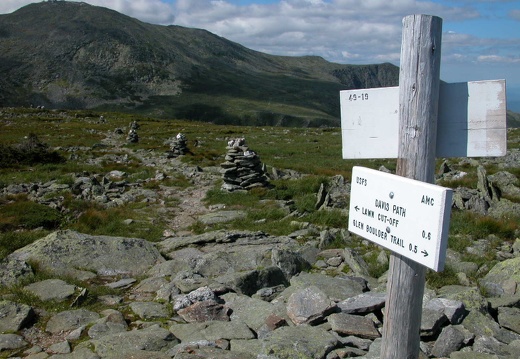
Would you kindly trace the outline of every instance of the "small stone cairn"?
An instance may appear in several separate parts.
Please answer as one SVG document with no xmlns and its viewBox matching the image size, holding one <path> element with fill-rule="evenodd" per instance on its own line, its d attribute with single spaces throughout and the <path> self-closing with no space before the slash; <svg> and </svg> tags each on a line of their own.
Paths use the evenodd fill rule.
<svg viewBox="0 0 520 359">
<path fill-rule="evenodd" d="M 229 140 L 226 148 L 228 152 L 225 157 L 225 162 L 221 164 L 221 172 L 223 176 L 224 183 L 221 188 L 228 191 L 247 190 L 257 187 L 265 187 L 269 186 L 269 180 L 265 171 L 265 167 L 261 162 L 259 156 L 246 145 L 244 138 L 238 138 Z"/>
<path fill-rule="evenodd" d="M 185 155 L 185 154 L 190 152 L 187 146 L 187 140 L 186 136 L 182 133 L 178 133 L 176 137 L 175 138 L 170 140 L 170 149 L 167 153 L 167 158 L 175 158 L 181 155 Z"/>
<path fill-rule="evenodd" d="M 139 137 L 136 130 L 140 128 L 140 125 L 136 122 L 138 121 L 134 121 L 130 123 L 130 129 L 129 131 L 126 139 L 128 143 L 136 143 L 139 141 Z"/>
<path fill-rule="evenodd" d="M 126 139 L 128 143 L 136 143 L 139 141 L 139 137 L 136 130 L 132 128 L 128 133 L 128 134 Z"/>
</svg>

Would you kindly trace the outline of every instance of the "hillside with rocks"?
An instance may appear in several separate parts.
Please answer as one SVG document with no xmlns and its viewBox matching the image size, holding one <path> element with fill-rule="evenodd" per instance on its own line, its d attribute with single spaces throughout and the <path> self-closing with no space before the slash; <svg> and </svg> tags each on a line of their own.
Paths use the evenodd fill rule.
<svg viewBox="0 0 520 359">
<path fill-rule="evenodd" d="M 339 91 L 343 89 L 390 86 L 398 84 L 398 68 L 392 64 L 356 65 L 333 64 L 315 56 L 299 57 L 274 56 L 252 50 L 203 30 L 170 25 L 166 26 L 148 24 L 108 9 L 79 2 L 55 1 L 30 4 L 10 14 L 0 15 L 0 107 L 15 106 L 73 109 L 93 109 L 125 111 L 165 118 L 178 118 L 227 124 L 303 126 L 339 125 Z"/>
<path fill-rule="evenodd" d="M 103 132 L 90 129 L 111 119 L 72 118 L 48 112 L 62 121 L 81 121 L 84 132 L 101 139 L 92 146 L 63 146 L 54 148 L 85 168 L 97 163 L 133 161 L 134 166 L 153 169 L 148 177 L 138 179 L 118 169 L 104 173 L 80 172 L 71 174 L 73 181 L 19 182 L 0 186 L 1 204 L 25 195 L 31 201 L 71 214 L 72 199 L 93 203 L 106 210 L 134 203 L 140 219 L 123 220 L 137 235 L 128 237 L 87 234 L 68 229 L 55 230 L 12 252 L 0 262 L 0 357 L 37 359 L 152 358 L 194 359 L 199 358 L 302 358 L 331 359 L 355 357 L 369 359 L 379 358 L 388 273 L 371 274 L 368 261 L 375 253 L 381 266 L 389 261 L 388 251 L 361 252 L 371 245 L 342 228 L 299 221 L 301 215 L 290 198 L 273 202 L 296 229 L 287 235 L 275 235 L 262 231 L 220 229 L 216 226 L 248 217 L 245 208 L 229 208 L 224 204 L 206 205 L 206 194 L 217 187 L 226 194 L 268 190 L 279 177 L 296 182 L 307 175 L 290 169 L 270 167 L 251 141 L 235 137 L 221 138 L 220 165 L 203 166 L 184 161 L 196 144 L 180 134 L 167 140 L 168 151 L 134 148 L 126 134 L 134 130 L 141 142 L 151 121 Z M 499 238 L 498 230 L 488 236 L 471 238 L 460 252 L 449 248 L 446 261 L 451 284 L 425 289 L 421 327 L 421 358 L 486 359 L 517 359 L 520 352 L 520 230 L 516 222 L 512 239 Z M 503 158 L 445 160 L 438 170 L 437 181 L 460 181 L 469 170 L 477 172 L 477 183 L 470 187 L 457 186 L 452 208 L 469 213 L 479 213 L 489 219 L 520 216 L 520 187 L 515 172 L 520 163 L 520 151 L 515 144 Z M 313 203 L 318 212 L 337 210 L 348 213 L 349 179 L 336 174 L 314 194 Z M 160 215 L 167 219 L 166 228 L 153 242 L 138 237 L 145 222 L 158 223 Z M 177 187 L 167 180 L 181 176 L 189 180 L 189 186 Z M 16 118 L 4 111 L 2 126 L 15 126 Z M 491 176 L 486 172 L 486 165 L 498 168 Z M 194 231 L 196 222 L 205 227 L 201 234 Z"/>
</svg>

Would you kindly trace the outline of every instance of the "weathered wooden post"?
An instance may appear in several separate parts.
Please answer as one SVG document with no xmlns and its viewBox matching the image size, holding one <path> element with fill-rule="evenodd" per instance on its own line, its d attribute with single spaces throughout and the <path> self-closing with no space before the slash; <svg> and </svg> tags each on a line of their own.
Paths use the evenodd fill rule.
<svg viewBox="0 0 520 359">
<path fill-rule="evenodd" d="M 505 80 L 479 81 L 451 84 L 439 83 L 441 31 L 442 20 L 437 17 L 422 15 L 404 17 L 401 56 L 400 87 L 348 90 L 340 91 L 343 150 L 343 159 L 377 158 L 397 158 L 397 176 L 367 168 L 354 166 L 352 172 L 348 230 L 392 251 L 389 273 L 381 359 L 416 359 L 419 355 L 421 319 L 426 267 L 439 272 L 444 270 L 453 190 L 434 185 L 435 157 L 478 157 L 503 156 L 506 152 L 506 109 Z"/>
<path fill-rule="evenodd" d="M 403 18 L 403 27 L 399 87 L 399 141 L 397 167 L 397 175 L 430 183 L 434 182 L 440 71 L 442 26 L 442 18 L 423 15 L 411 15 Z M 383 332 L 381 359 L 411 359 L 418 358 L 419 352 L 422 305 L 425 283 L 425 267 L 403 256 L 391 254 L 389 280 L 387 286 L 387 302 Z"/>
</svg>

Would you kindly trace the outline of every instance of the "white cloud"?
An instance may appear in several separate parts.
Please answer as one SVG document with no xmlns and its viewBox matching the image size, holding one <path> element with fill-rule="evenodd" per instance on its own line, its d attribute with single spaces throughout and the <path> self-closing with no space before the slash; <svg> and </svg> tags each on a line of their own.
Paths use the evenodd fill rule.
<svg viewBox="0 0 520 359">
<path fill-rule="evenodd" d="M 34 2 L 34 0 L 3 0 L 0 4 L 0 14 L 9 13 L 13 12 L 21 7 L 29 4 Z"/>
<path fill-rule="evenodd" d="M 496 63 L 513 64 L 520 63 L 520 58 L 518 57 L 507 57 L 495 55 L 482 55 L 477 58 L 478 62 L 489 63 Z"/>
<path fill-rule="evenodd" d="M 86 2 L 92 5 L 100 6 L 112 9 L 132 17 L 134 17 L 146 22 L 160 24 L 171 24 L 174 20 L 174 10 L 172 5 L 167 4 L 160 0 L 86 0 Z"/>
</svg>

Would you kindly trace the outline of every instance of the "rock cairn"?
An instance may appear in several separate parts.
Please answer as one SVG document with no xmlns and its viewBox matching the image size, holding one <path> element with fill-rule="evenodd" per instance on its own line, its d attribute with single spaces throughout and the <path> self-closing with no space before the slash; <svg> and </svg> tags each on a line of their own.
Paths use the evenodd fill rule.
<svg viewBox="0 0 520 359">
<path fill-rule="evenodd" d="M 186 136 L 182 133 L 178 133 L 176 137 L 175 138 L 170 140 L 170 149 L 167 153 L 167 158 L 175 158 L 181 155 L 184 155 L 189 152 L 189 150 L 187 146 L 187 140 Z"/>
<path fill-rule="evenodd" d="M 139 137 L 137 133 L 137 131 L 140 127 L 140 125 L 136 122 L 138 121 L 134 121 L 130 123 L 130 129 L 129 131 L 126 139 L 128 143 L 136 143 L 139 141 Z"/>
<path fill-rule="evenodd" d="M 129 132 L 126 139 L 128 143 L 136 143 L 139 141 L 139 137 L 136 130 L 132 128 Z"/>
<path fill-rule="evenodd" d="M 227 153 L 225 157 L 225 162 L 221 164 L 224 183 L 221 188 L 228 191 L 247 190 L 257 187 L 265 187 L 269 185 L 269 179 L 266 174 L 265 168 L 261 162 L 259 156 L 246 145 L 244 138 L 230 139 L 226 147 Z"/>
</svg>

